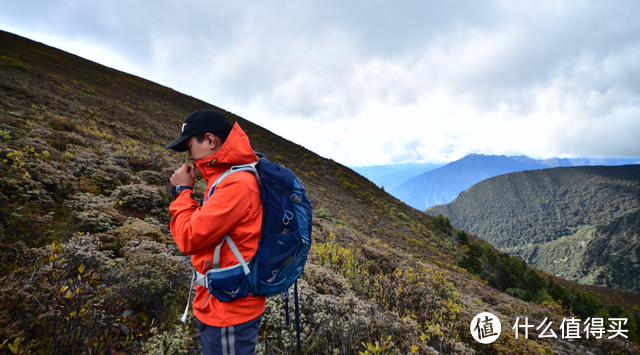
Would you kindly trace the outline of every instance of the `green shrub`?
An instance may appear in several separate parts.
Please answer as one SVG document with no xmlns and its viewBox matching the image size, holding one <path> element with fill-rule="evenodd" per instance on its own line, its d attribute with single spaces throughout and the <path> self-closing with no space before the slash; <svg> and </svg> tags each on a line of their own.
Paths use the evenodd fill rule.
<svg viewBox="0 0 640 355">
<path fill-rule="evenodd" d="M 460 243 L 462 245 L 469 245 L 469 240 L 467 235 L 465 231 L 461 230 L 458 230 L 456 233 L 456 238 L 459 244 Z"/>
<path fill-rule="evenodd" d="M 333 221 L 334 220 L 331 214 L 328 210 L 323 207 L 314 211 L 314 213 L 317 217 L 325 219 L 329 221 Z"/>
<path fill-rule="evenodd" d="M 447 233 L 447 231 L 453 228 L 452 224 L 449 218 L 445 217 L 441 214 L 437 215 L 439 216 L 433 218 L 431 222 L 434 227 L 440 230 L 444 233 Z"/>
<path fill-rule="evenodd" d="M 554 301 L 545 288 L 541 288 L 536 294 L 533 300 L 536 304 L 542 304 L 545 302 L 550 303 Z"/>
<path fill-rule="evenodd" d="M 9 67 L 25 72 L 29 71 L 28 70 L 26 66 L 24 64 L 20 63 L 12 63 L 8 64 Z"/>
</svg>

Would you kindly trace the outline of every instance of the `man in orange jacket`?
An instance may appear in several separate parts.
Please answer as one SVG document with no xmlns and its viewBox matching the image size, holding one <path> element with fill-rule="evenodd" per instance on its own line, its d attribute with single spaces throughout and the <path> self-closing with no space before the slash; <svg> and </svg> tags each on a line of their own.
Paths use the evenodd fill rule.
<svg viewBox="0 0 640 355">
<path fill-rule="evenodd" d="M 173 238 L 184 255 L 190 255 L 192 264 L 197 271 L 204 275 L 212 267 L 214 251 L 226 234 L 230 236 L 246 261 L 256 254 L 261 234 L 262 208 L 259 183 L 251 172 L 241 172 L 230 175 L 217 185 L 211 197 L 201 206 L 193 199 L 193 188 L 195 184 L 195 170 L 186 163 L 171 176 L 172 192 L 176 199 L 169 207 L 172 217 L 170 227 Z M 188 151 L 188 157 L 207 182 L 206 196 L 217 177 L 234 165 L 249 164 L 258 159 L 251 147 L 247 136 L 237 123 L 232 125 L 221 112 L 210 110 L 201 110 L 192 113 L 183 121 L 181 135 L 165 148 L 181 152 Z M 206 287 L 196 286 L 196 296 L 193 303 L 193 313 L 198 323 L 204 354 L 254 354 L 261 317 L 265 307 L 265 297 L 252 295 L 229 302 L 221 302 L 214 297 L 209 297 Z M 223 243 L 220 252 L 220 268 L 231 266 L 239 263 L 227 243 Z"/>
</svg>

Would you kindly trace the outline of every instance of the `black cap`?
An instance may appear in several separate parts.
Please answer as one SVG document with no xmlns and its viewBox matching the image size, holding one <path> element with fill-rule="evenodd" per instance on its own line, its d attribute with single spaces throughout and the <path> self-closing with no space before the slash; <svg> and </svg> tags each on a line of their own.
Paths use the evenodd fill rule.
<svg viewBox="0 0 640 355">
<path fill-rule="evenodd" d="M 186 117 L 182 125 L 182 132 L 178 138 L 165 147 L 165 149 L 171 149 L 180 152 L 187 151 L 186 140 L 192 136 L 197 134 L 208 133 L 218 133 L 223 134 L 225 138 L 230 133 L 232 126 L 230 122 L 225 115 L 218 111 L 207 109 L 193 112 Z"/>
</svg>

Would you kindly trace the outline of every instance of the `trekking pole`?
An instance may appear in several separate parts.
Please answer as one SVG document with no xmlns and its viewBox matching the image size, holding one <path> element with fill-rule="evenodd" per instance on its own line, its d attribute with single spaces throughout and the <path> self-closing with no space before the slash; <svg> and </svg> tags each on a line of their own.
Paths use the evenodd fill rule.
<svg viewBox="0 0 640 355">
<path fill-rule="evenodd" d="M 297 287 L 297 279 L 294 285 L 295 299 L 295 312 L 296 326 L 297 344 L 297 348 L 298 352 L 301 352 L 300 330 L 299 317 L 298 293 Z"/>
</svg>

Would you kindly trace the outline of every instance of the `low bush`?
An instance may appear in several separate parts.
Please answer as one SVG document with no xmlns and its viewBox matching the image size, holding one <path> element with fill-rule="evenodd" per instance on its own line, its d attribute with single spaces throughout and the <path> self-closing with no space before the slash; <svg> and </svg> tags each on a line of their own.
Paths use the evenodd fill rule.
<svg viewBox="0 0 640 355">
<path fill-rule="evenodd" d="M 168 355 L 189 354 L 188 348 L 191 343 L 189 331 L 189 326 L 182 324 L 175 324 L 171 330 L 162 332 L 159 332 L 157 327 L 152 329 L 153 336 L 144 344 L 143 351 L 150 355 Z"/>
<path fill-rule="evenodd" d="M 0 192 L 8 198 L 8 202 L 11 203 L 15 202 L 21 204 L 34 203 L 39 205 L 41 209 L 45 209 L 54 207 L 55 203 L 48 194 L 42 187 L 41 183 L 32 180 L 28 177 L 23 176 L 19 177 L 4 177 L 0 178 Z"/>
<path fill-rule="evenodd" d="M 165 176 L 167 175 L 156 171 L 146 170 L 140 172 L 136 175 L 141 179 L 148 185 L 165 186 L 170 184 L 170 176 Z"/>
<path fill-rule="evenodd" d="M 164 206 L 164 201 L 159 191 L 155 188 L 142 184 L 133 184 L 118 187 L 112 194 L 111 198 L 118 203 L 116 206 L 121 206 L 141 212 L 146 212 L 152 214 L 159 214 Z"/>
<path fill-rule="evenodd" d="M 101 290 L 99 273 L 64 259 L 64 247 L 53 244 L 45 248 L 31 249 L 26 252 L 22 261 L 23 266 L 0 280 L 0 305 L 0 338 L 12 340 L 20 339 L 19 349 L 15 349 L 15 353 L 79 354 L 88 352 L 95 353 L 107 353 L 111 351 L 117 334 L 109 325 L 110 321 L 104 311 L 99 310 L 106 294 Z"/>
<path fill-rule="evenodd" d="M 312 264 L 307 264 L 305 267 L 304 277 L 308 284 L 314 288 L 317 293 L 321 294 L 338 296 L 347 294 L 351 292 L 351 290 L 348 282 L 342 275 L 335 273 L 330 265 L 321 266 Z"/>
<path fill-rule="evenodd" d="M 73 261 L 79 265 L 84 265 L 89 268 L 91 268 L 103 273 L 112 271 L 116 265 L 113 252 L 109 250 L 101 250 L 102 242 L 100 239 L 101 234 L 93 235 L 78 232 L 65 244 L 64 257 Z"/>
<path fill-rule="evenodd" d="M 83 212 L 73 212 L 71 215 L 78 229 L 83 232 L 90 233 L 95 233 L 106 232 L 114 229 L 121 225 L 118 220 L 114 215 L 94 210 L 93 211 Z"/>
<path fill-rule="evenodd" d="M 115 152 L 114 156 L 124 159 L 128 164 L 131 169 L 135 172 L 146 170 L 151 170 L 161 172 L 172 160 L 166 151 L 161 146 L 151 145 L 145 145 L 133 140 L 129 139 L 124 141 L 122 146 Z"/>
<path fill-rule="evenodd" d="M 191 274 L 190 265 L 183 261 L 180 257 L 172 256 L 172 251 L 165 246 L 152 241 L 142 240 L 135 240 L 126 244 L 122 251 L 126 258 L 118 267 L 118 271 L 109 277 L 116 285 L 116 292 L 132 307 L 150 312 L 161 321 L 165 319 L 173 303 L 187 299 L 187 284 Z"/>
<path fill-rule="evenodd" d="M 166 225 L 162 225 L 156 220 L 152 218 L 146 218 L 144 221 L 137 218 L 129 217 L 127 222 L 122 226 L 117 229 L 110 232 L 110 234 L 116 237 L 115 243 L 118 245 L 118 249 L 126 244 L 130 241 L 138 239 L 150 240 L 162 243 L 168 243 L 172 242 L 172 239 L 166 235 Z"/>
<path fill-rule="evenodd" d="M 105 212 L 115 212 L 115 209 L 113 207 L 112 199 L 101 195 L 96 196 L 96 195 L 89 193 L 78 193 L 67 198 L 64 203 L 65 206 L 74 211 L 80 212 L 89 211 L 95 210 Z"/>
</svg>

